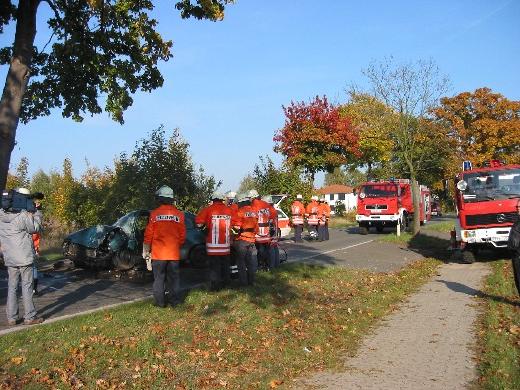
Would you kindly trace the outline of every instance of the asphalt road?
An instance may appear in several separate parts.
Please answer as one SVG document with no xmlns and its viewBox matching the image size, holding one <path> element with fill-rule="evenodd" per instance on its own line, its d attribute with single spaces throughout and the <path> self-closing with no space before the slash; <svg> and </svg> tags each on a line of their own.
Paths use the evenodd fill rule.
<svg viewBox="0 0 520 390">
<path fill-rule="evenodd" d="M 144 299 L 151 297 L 151 278 L 122 278 L 110 273 L 98 274 L 85 270 L 68 268 L 66 263 L 62 269 L 43 272 L 40 277 L 41 296 L 35 297 L 35 304 L 39 315 L 44 317 L 47 321 L 59 318 Z M 387 272 L 399 269 L 410 262 L 422 258 L 420 254 L 390 243 L 379 242 L 378 237 L 382 234 L 387 234 L 390 230 L 379 234 L 359 235 L 356 227 L 347 229 L 330 229 L 330 241 L 321 242 L 309 241 L 297 244 L 288 239 L 279 243 L 288 253 L 288 262 L 303 262 L 311 264 L 342 266 L 379 272 Z M 207 270 L 185 268 L 181 272 L 181 284 L 184 289 L 199 288 L 204 286 L 207 280 Z M 5 309 L 7 290 L 7 274 L 5 270 L 0 270 L 0 335 L 13 329 L 7 327 Z M 23 311 L 23 305 L 19 308 Z"/>
</svg>

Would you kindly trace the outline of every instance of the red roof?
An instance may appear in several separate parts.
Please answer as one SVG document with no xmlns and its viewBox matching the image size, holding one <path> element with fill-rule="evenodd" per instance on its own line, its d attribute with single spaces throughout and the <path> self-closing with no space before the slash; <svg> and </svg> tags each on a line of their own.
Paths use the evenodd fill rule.
<svg viewBox="0 0 520 390">
<path fill-rule="evenodd" d="M 331 194 L 348 193 L 352 193 L 353 188 L 349 186 L 343 185 L 336 184 L 332 185 L 326 186 L 317 190 L 317 193 L 325 195 L 326 194 Z"/>
</svg>

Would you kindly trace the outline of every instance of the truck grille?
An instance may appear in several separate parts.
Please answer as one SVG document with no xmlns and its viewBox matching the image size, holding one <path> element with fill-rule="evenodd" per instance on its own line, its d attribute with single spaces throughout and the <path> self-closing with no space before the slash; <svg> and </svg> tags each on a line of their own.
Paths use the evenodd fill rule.
<svg viewBox="0 0 520 390">
<path fill-rule="evenodd" d="M 510 212 L 508 213 L 495 213 L 491 214 L 471 215 L 466 215 L 466 223 L 469 227 L 469 225 L 491 225 L 507 223 L 514 223 L 518 218 L 518 214 L 514 212 Z"/>
<path fill-rule="evenodd" d="M 383 204 L 385 205 L 373 204 L 375 205 L 366 205 L 365 208 L 367 210 L 372 210 L 376 209 L 381 210 L 385 210 L 387 209 L 387 205 Z"/>
</svg>

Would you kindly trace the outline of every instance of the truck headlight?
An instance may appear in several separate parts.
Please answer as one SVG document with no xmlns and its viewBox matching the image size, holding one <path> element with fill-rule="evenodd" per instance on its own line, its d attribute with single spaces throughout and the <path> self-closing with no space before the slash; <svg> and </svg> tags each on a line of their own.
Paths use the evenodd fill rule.
<svg viewBox="0 0 520 390">
<path fill-rule="evenodd" d="M 476 231 L 472 230 L 474 231 L 469 230 L 465 230 L 463 233 L 464 238 L 472 238 L 476 237 Z"/>
</svg>

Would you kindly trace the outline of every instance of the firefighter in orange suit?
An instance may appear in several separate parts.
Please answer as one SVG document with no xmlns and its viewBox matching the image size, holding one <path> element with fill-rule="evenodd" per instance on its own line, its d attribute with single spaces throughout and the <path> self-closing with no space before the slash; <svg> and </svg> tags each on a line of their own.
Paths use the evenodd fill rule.
<svg viewBox="0 0 520 390">
<path fill-rule="evenodd" d="M 258 215 L 256 211 L 251 205 L 251 198 L 246 194 L 241 194 L 238 199 L 239 210 L 233 223 L 233 229 L 237 235 L 233 244 L 235 250 L 239 276 L 239 280 L 242 285 L 250 285 L 254 283 L 255 275 L 258 263 L 255 242 L 256 236 L 258 232 Z"/>
<path fill-rule="evenodd" d="M 212 195 L 212 204 L 202 209 L 196 216 L 195 221 L 199 229 L 206 228 L 206 250 L 210 263 L 210 290 L 216 290 L 220 289 L 225 285 L 229 284 L 230 276 L 230 256 L 231 234 L 233 211 L 224 202 L 224 195 L 216 193 Z"/>
<path fill-rule="evenodd" d="M 319 221 L 318 213 L 319 209 L 318 196 L 313 195 L 311 198 L 311 202 L 306 206 L 306 214 L 309 233 L 311 239 L 318 239 L 318 230 L 317 232 Z"/>
<path fill-rule="evenodd" d="M 166 289 L 168 292 L 168 303 L 174 306 L 181 302 L 180 291 L 180 276 L 179 272 L 180 250 L 185 241 L 186 231 L 184 213 L 175 208 L 173 190 L 167 186 L 162 186 L 157 191 L 155 195 L 160 206 L 151 211 L 148 223 L 145 229 L 143 247 L 143 256 L 147 261 L 147 267 L 153 271 L 154 280 L 153 285 L 154 306 L 166 307 Z"/>
<path fill-rule="evenodd" d="M 321 201 L 323 209 L 323 213 L 325 218 L 325 223 L 323 233 L 323 239 L 325 240 L 329 240 L 329 222 L 331 214 L 331 210 L 330 206 L 326 200 L 324 196 L 323 198 L 322 196 Z"/>
<path fill-rule="evenodd" d="M 296 194 L 296 200 L 292 203 L 291 208 L 291 222 L 294 228 L 295 233 L 294 240 L 296 242 L 303 242 L 302 237 L 303 227 L 304 225 L 305 207 L 302 202 L 303 198 L 302 194 Z"/>
<path fill-rule="evenodd" d="M 269 210 L 269 232 L 270 236 L 269 249 L 269 261 L 268 265 L 270 269 L 277 268 L 280 264 L 280 258 L 278 244 L 279 235 L 278 234 L 278 213 L 274 206 L 274 201 L 271 195 L 262 196 L 262 200 L 270 205 Z"/>
<path fill-rule="evenodd" d="M 258 260 L 259 264 L 269 265 L 270 242 L 271 240 L 270 231 L 271 209 L 271 205 L 265 201 L 261 199 L 257 191 L 253 189 L 254 190 L 249 191 L 249 196 L 251 199 L 251 205 L 257 213 L 258 217 L 258 234 L 257 232 L 255 243 L 258 255 Z"/>
</svg>

